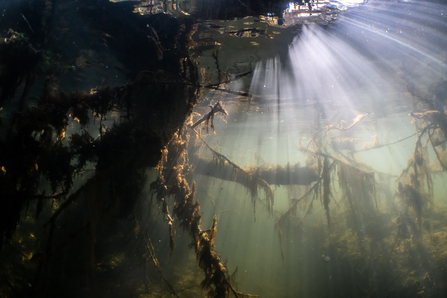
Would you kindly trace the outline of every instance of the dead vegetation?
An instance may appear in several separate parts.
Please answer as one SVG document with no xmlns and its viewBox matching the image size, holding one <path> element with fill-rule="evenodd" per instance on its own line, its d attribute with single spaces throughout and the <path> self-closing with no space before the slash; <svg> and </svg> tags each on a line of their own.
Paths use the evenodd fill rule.
<svg viewBox="0 0 447 298">
<path fill-rule="evenodd" d="M 2 281 L 0 293 L 18 293 L 28 296 L 54 296 L 58 289 L 55 284 L 67 285 L 81 276 L 82 294 L 92 291 L 99 295 L 101 279 L 122 270 L 129 264 L 145 269 L 140 280 L 145 286 L 144 294 L 152 294 L 156 287 L 149 283 L 161 277 L 167 290 L 160 290 L 164 294 L 181 297 L 181 291 L 171 281 L 147 232 L 154 222 L 142 222 L 147 215 L 134 216 L 146 182 L 147 169 L 158 164 L 158 176 L 150 186 L 152 197 L 159 208 L 168 231 L 171 256 L 174 251 L 179 228 L 188 235 L 203 277 L 201 287 L 211 297 L 259 297 L 238 291 L 234 274 L 230 275 L 216 247 L 218 217 L 214 216 L 210 228 L 202 227 L 202 216 L 194 176 L 200 174 L 241 184 L 249 191 L 255 220 L 258 201 L 275 221 L 274 227 L 279 236 L 280 252 L 284 265 L 288 261 L 286 237 L 297 237 L 286 234 L 312 224 L 307 222 L 319 203 L 323 220 L 325 227 L 325 249 L 335 252 L 331 257 L 338 262 L 339 277 L 337 283 L 341 289 L 355 288 L 344 297 L 386 296 L 387 289 L 395 289 L 401 297 L 410 292 L 419 296 L 440 297 L 445 293 L 443 266 L 447 267 L 445 213 L 437 208 L 434 193 L 434 176 L 447 170 L 445 97 L 445 82 L 433 83 L 426 97 L 422 98 L 413 85 L 410 92 L 419 105 L 409 116 L 415 128 L 415 146 L 406 166 L 391 186 L 385 183 L 392 177 L 376 171 L 356 159 L 357 139 L 349 137 L 329 138 L 331 132 L 347 133 L 359 128 L 373 114 L 361 113 L 346 128 L 343 122 L 316 128 L 308 146 L 298 149 L 313 161 L 304 167 L 298 164 L 251 166 L 242 167 L 208 144 L 201 135 L 202 131 L 215 133 L 214 116 L 229 114 L 221 101 L 210 107 L 211 111 L 188 125 L 184 125 L 202 89 L 250 97 L 249 93 L 226 90 L 226 85 L 251 73 L 247 72 L 233 78 L 224 78 L 215 53 L 219 82 L 199 84 L 197 70 L 189 59 L 182 56 L 178 73 L 149 70 L 141 70 L 134 79 L 121 86 L 100 85 L 90 91 L 64 91 L 53 76 L 47 77 L 34 104 L 26 105 L 34 79 L 46 71 L 40 69 L 48 58 L 22 35 L 12 31 L 0 47 L 0 56 L 22 57 L 33 62 L 13 70 L 17 63 L 1 60 L 2 69 L 10 70 L 9 75 L 2 74 L 0 104 L 10 103 L 19 87 L 23 86 L 17 111 L 2 124 L 0 171 L 1 197 L 5 198 L 1 212 L 2 234 L 0 246 L 6 247 L 0 260 Z M 162 115 L 146 119 L 152 106 L 144 111 L 134 110 L 134 100 L 137 92 L 152 92 L 164 100 L 157 108 L 165 105 Z M 274 186 L 297 185 L 308 187 L 302 196 L 288 199 L 289 206 L 283 213 L 275 212 Z M 115 238 L 134 247 L 125 253 L 113 250 L 106 257 L 104 252 L 117 242 Z M 383 145 L 376 136 L 362 150 L 373 150 L 399 143 L 412 136 Z M 154 28 L 149 27 L 152 38 L 157 44 L 157 60 L 163 60 L 166 55 Z M 116 110 L 120 116 L 112 127 L 106 127 L 103 123 Z M 87 127 L 95 121 L 99 122 L 98 135 L 93 137 Z M 80 124 L 80 132 L 66 135 L 70 123 Z M 96 67 L 102 64 L 87 64 L 83 59 L 75 61 L 77 67 Z M 75 271 L 58 275 L 66 265 Z M 62 65 L 58 71 L 67 71 L 69 65 Z M 155 268 L 156 278 L 147 273 Z M 383 201 L 391 202 L 384 211 Z M 133 255 L 139 256 L 137 261 L 130 260 Z M 56 271 L 50 279 L 43 278 Z M 207 151 L 206 157 L 197 153 Z M 347 276 L 353 277 L 347 281 L 342 280 Z M 129 288 L 139 287 L 133 283 Z"/>
</svg>

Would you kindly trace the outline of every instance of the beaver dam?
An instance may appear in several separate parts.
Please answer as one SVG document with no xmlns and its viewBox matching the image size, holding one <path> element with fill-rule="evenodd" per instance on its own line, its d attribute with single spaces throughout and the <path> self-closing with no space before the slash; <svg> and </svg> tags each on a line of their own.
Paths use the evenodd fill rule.
<svg viewBox="0 0 447 298">
<path fill-rule="evenodd" d="M 322 2 L 286 3 L 261 1 L 105 1 L 2 1 L 1 5 L 0 36 L 0 297 L 223 297 L 447 297 L 447 19 L 447 5 L 437 2 L 401 2 L 371 1 L 364 5 Z M 294 21 L 281 18 L 281 13 L 299 8 Z"/>
</svg>

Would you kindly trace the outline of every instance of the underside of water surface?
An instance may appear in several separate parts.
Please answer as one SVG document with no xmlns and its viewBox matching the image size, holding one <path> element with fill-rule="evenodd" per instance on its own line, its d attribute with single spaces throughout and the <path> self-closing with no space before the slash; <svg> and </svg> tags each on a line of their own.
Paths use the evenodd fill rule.
<svg viewBox="0 0 447 298">
<path fill-rule="evenodd" d="M 447 297 L 447 111 L 447 5 L 441 1 L 297 2 L 235 1 L 105 1 L 8 0 L 0 3 L 0 297 L 6 297 L 346 297 Z"/>
</svg>

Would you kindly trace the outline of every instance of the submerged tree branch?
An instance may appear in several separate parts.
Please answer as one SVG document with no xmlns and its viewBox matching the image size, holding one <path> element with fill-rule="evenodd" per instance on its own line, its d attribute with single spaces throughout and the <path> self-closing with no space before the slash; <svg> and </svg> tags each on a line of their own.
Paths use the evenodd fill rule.
<svg viewBox="0 0 447 298">
<path fill-rule="evenodd" d="M 51 195 L 53 196 L 45 196 L 44 194 L 40 195 L 34 195 L 33 198 L 38 199 L 54 199 L 65 196 L 69 192 L 62 192 L 62 193 Z"/>
<path fill-rule="evenodd" d="M 316 181 L 316 183 L 302 196 L 298 199 L 294 199 L 291 206 L 284 212 L 275 224 L 275 228 L 278 232 L 282 260 L 284 264 L 285 259 L 284 258 L 284 254 L 282 244 L 282 239 L 283 229 L 282 227 L 288 219 L 296 215 L 297 210 L 298 206 L 298 203 L 305 199 L 307 196 L 316 191 L 318 187 L 320 187 L 321 183 L 325 178 L 324 172 Z M 307 216 L 312 208 L 314 199 L 318 199 L 317 198 L 316 194 L 310 203 L 307 211 L 298 224 L 301 225 Z M 327 167 L 326 171 L 330 171 L 337 161 L 335 160 Z"/>
<path fill-rule="evenodd" d="M 270 167 L 241 167 L 231 162 L 222 164 L 220 164 L 218 168 L 215 161 L 197 156 L 190 159 L 195 166 L 195 173 L 224 180 L 231 181 L 242 184 L 245 182 L 242 176 L 238 175 L 234 178 L 233 171 L 234 169 L 243 171 L 248 174 L 252 173 L 258 178 L 263 180 L 270 185 L 309 185 L 317 180 L 318 176 L 315 169 L 311 167 L 302 167 L 297 164 L 284 167 L 277 165 Z"/>
<path fill-rule="evenodd" d="M 331 124 L 331 125 L 326 126 L 326 128 L 318 130 L 314 135 L 310 142 L 308 143 L 307 147 L 309 147 L 311 143 L 315 141 L 316 138 L 319 133 L 326 130 L 327 131 L 332 130 L 347 131 L 354 127 L 359 123 L 366 119 L 369 116 L 373 114 L 371 113 L 367 113 L 358 116 L 354 119 L 352 124 L 346 128 L 343 127 L 343 125 L 340 125 L 340 127 L 337 127 Z"/>
<path fill-rule="evenodd" d="M 225 114 L 223 115 L 228 115 L 228 113 L 219 100 L 214 106 L 210 106 L 211 110 L 210 112 L 205 115 L 193 125 L 190 127 L 193 129 L 202 123 L 211 121 L 211 125 L 214 129 L 213 121 L 214 115 L 220 112 L 221 113 Z"/>
<path fill-rule="evenodd" d="M 357 152 L 362 152 L 380 148 L 393 145 L 395 144 L 406 140 L 417 135 L 417 133 L 415 133 L 406 137 L 389 143 L 376 146 L 375 146 L 368 148 L 356 151 Z"/>
<path fill-rule="evenodd" d="M 238 80 L 252 73 L 252 71 L 247 72 L 236 76 L 232 79 L 229 79 L 221 83 L 215 84 L 202 85 L 198 83 L 190 81 L 187 78 L 179 77 L 172 75 L 168 75 L 161 73 L 146 70 L 140 72 L 134 82 L 130 83 L 130 85 L 136 84 L 137 85 L 160 84 L 171 84 L 186 85 L 198 88 L 204 88 L 223 92 L 236 95 L 248 97 L 253 97 L 249 92 L 241 91 L 237 91 L 220 88 L 221 85 L 227 84 Z"/>
<path fill-rule="evenodd" d="M 307 152 L 313 155 L 315 155 L 329 158 L 335 161 L 337 161 L 341 163 L 351 167 L 366 174 L 373 175 L 374 175 L 374 172 L 372 171 L 370 172 L 365 169 L 364 169 L 352 164 L 353 163 L 348 162 L 336 157 L 326 153 L 314 151 L 306 148 L 300 147 L 302 148 L 299 148 L 300 151 Z"/>
<path fill-rule="evenodd" d="M 232 175 L 233 181 L 237 181 L 247 187 L 251 191 L 253 200 L 254 208 L 256 203 L 255 198 L 257 195 L 258 188 L 262 188 L 266 195 L 266 206 L 270 213 L 272 213 L 274 204 L 274 195 L 272 190 L 270 186 L 266 181 L 255 174 L 242 168 L 230 160 L 225 156 L 219 153 L 212 148 L 201 138 L 202 141 L 206 146 L 212 152 L 214 157 L 217 159 L 218 165 L 217 171 L 220 168 L 224 168 L 226 162 L 232 169 Z"/>
<path fill-rule="evenodd" d="M 233 79 L 229 79 L 218 84 L 209 84 L 201 87 L 208 88 L 210 88 L 218 90 L 221 90 L 219 89 L 215 89 L 217 88 L 222 84 L 226 84 L 230 83 L 234 81 L 236 81 L 244 77 L 253 73 L 253 71 L 250 71 L 243 73 L 239 75 L 236 75 Z"/>
<path fill-rule="evenodd" d="M 415 147 L 413 157 L 415 156 L 419 146 L 421 146 L 421 139 L 423 135 L 424 135 L 426 131 L 433 127 L 433 124 L 429 125 L 428 125 L 422 129 L 421 133 L 419 134 L 417 139 L 415 143 Z M 407 174 L 409 170 L 414 164 L 414 160 L 410 160 L 408 163 L 407 167 L 405 168 L 395 181 L 396 182 L 406 174 Z"/>
<path fill-rule="evenodd" d="M 178 298 L 180 298 L 172 286 L 164 275 L 157 258 L 155 254 L 155 252 L 154 248 L 150 239 L 148 237 L 148 242 L 146 245 L 146 254 L 145 256 L 147 261 L 150 258 L 158 271 L 160 275 L 168 287 L 172 295 L 173 295 Z"/>
</svg>

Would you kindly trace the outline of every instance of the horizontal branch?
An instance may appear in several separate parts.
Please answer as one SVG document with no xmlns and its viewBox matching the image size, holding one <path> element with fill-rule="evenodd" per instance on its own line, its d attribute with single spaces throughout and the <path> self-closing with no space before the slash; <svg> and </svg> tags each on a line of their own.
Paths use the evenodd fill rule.
<svg viewBox="0 0 447 298">
<path fill-rule="evenodd" d="M 259 179 L 263 180 L 270 185 L 309 185 L 318 179 L 318 175 L 313 168 L 305 167 L 301 167 L 298 165 L 291 165 L 284 167 L 278 165 L 267 168 L 268 167 L 241 167 L 236 165 L 226 158 L 227 163 L 217 166 L 215 162 L 211 159 L 207 159 L 196 156 L 195 158 L 191 158 L 191 164 L 195 164 L 195 173 L 228 181 L 233 181 L 237 183 L 244 184 L 245 180 L 241 174 L 234 178 L 233 171 L 234 168 L 245 172 Z"/>
<path fill-rule="evenodd" d="M 390 146 L 403 141 L 408 139 L 417 135 L 416 133 L 413 134 L 408 136 L 404 138 L 402 138 L 398 140 L 385 144 L 374 146 L 373 146 L 369 148 L 364 149 L 356 151 L 357 152 L 362 152 L 374 149 L 382 148 L 383 147 Z"/>
</svg>

